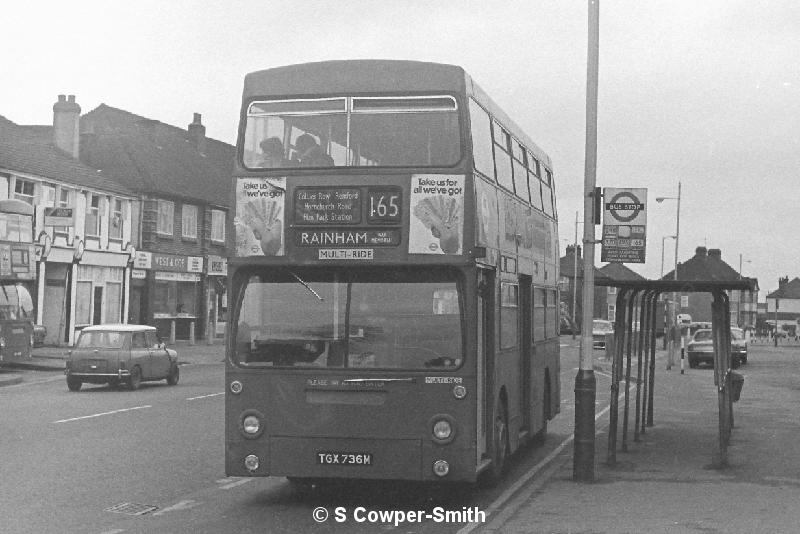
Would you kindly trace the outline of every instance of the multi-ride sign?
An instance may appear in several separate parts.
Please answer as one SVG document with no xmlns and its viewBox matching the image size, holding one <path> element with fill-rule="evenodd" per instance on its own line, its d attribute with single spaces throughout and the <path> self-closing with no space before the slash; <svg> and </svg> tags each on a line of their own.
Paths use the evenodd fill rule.
<svg viewBox="0 0 800 534">
<path fill-rule="evenodd" d="M 645 263 L 646 239 L 646 206 L 647 188 L 604 188 L 603 197 L 603 230 L 601 254 L 601 262 Z"/>
</svg>

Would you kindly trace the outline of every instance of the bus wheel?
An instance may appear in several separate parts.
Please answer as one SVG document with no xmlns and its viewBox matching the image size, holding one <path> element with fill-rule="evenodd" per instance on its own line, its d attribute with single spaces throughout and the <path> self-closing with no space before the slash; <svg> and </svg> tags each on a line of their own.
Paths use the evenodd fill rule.
<svg viewBox="0 0 800 534">
<path fill-rule="evenodd" d="M 128 380 L 128 385 L 131 390 L 136 390 L 140 388 L 141 382 L 141 370 L 138 366 L 134 366 L 132 370 L 131 369 L 131 374 Z"/>
<path fill-rule="evenodd" d="M 503 477 L 507 468 L 507 462 L 509 454 L 509 444 L 507 418 L 505 407 L 499 399 L 498 402 L 498 412 L 495 418 L 494 435 L 491 459 L 492 461 L 488 469 L 485 471 L 484 484 L 489 487 L 496 486 Z"/>
<path fill-rule="evenodd" d="M 71 377 L 67 377 L 67 385 L 69 390 L 75 392 L 79 391 L 81 389 L 82 385 L 82 381 L 79 380 Z"/>
</svg>

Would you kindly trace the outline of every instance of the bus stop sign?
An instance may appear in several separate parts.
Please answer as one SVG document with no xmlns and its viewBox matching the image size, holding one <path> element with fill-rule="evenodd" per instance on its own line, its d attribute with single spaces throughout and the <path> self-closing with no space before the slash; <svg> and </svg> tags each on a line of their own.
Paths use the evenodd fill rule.
<svg viewBox="0 0 800 534">
<path fill-rule="evenodd" d="M 606 262 L 635 263 L 644 263 L 646 247 L 646 204 L 647 188 L 604 188 L 603 230 L 601 254 L 601 261 Z"/>
</svg>

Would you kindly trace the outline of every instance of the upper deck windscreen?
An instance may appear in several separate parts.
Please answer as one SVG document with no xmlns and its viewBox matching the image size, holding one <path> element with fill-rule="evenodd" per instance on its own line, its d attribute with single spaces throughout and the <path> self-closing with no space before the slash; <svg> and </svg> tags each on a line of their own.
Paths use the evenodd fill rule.
<svg viewBox="0 0 800 534">
<path fill-rule="evenodd" d="M 330 98 L 256 101 L 250 103 L 247 110 L 243 155 L 244 166 L 253 169 L 282 168 L 380 167 L 450 167 L 458 163 L 462 156 L 457 99 L 447 95 L 419 96 L 334 97 Z"/>
</svg>

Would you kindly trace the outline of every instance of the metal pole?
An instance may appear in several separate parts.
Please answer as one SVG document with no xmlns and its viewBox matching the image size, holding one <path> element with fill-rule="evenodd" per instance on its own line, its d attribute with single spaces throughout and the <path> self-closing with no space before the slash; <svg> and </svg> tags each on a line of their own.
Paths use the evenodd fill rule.
<svg viewBox="0 0 800 534">
<path fill-rule="evenodd" d="M 573 481 L 594 481 L 596 379 L 593 371 L 592 350 L 592 334 L 591 329 L 594 298 L 594 219 L 593 215 L 594 201 L 593 197 L 596 180 L 597 146 L 597 109 L 599 42 L 599 0 L 588 0 L 587 92 L 586 101 L 586 131 L 584 201 L 584 275 L 582 301 L 582 324 L 579 368 L 575 381 L 575 414 L 573 468 Z"/>
<path fill-rule="evenodd" d="M 678 257 L 680 218 L 681 181 L 678 184 L 676 221 L 675 247 L 674 268 L 674 278 L 676 282 L 678 279 Z M 674 313 L 670 313 L 670 321 L 676 328 L 676 315 L 680 310 L 680 305 L 677 292 L 673 292 L 672 297 L 674 303 Z M 674 364 L 674 340 L 673 345 L 668 352 L 667 370 L 671 370 Z"/>
<path fill-rule="evenodd" d="M 575 329 L 577 324 L 576 319 L 577 286 L 577 274 L 578 270 L 577 265 L 578 229 L 578 211 L 576 211 L 575 228 L 575 233 L 573 249 L 573 255 L 574 259 L 573 272 L 572 301 L 572 339 L 574 340 L 576 336 Z"/>
</svg>

